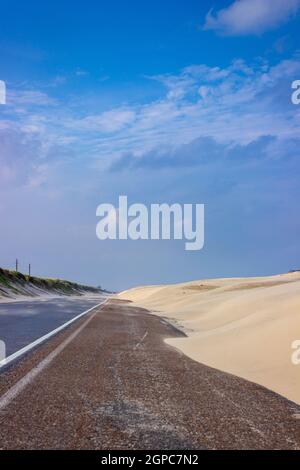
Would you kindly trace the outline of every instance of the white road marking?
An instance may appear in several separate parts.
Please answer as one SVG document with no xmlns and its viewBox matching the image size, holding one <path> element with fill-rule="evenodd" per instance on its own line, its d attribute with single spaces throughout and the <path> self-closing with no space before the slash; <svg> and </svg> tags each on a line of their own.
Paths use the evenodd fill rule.
<svg viewBox="0 0 300 470">
<path fill-rule="evenodd" d="M 62 325 L 43 336 L 21 349 L 11 355 L 0 361 L 0 369 L 15 360 L 43 342 L 56 334 L 74 322 L 94 309 L 106 303 L 109 300 L 107 299 L 83 312 Z"/>
<path fill-rule="evenodd" d="M 88 324 L 95 316 L 98 312 L 94 312 L 83 324 L 55 349 L 44 359 L 21 379 L 3 395 L 0 399 L 0 411 L 9 405 L 24 389 L 28 385 L 47 367 L 48 367 L 53 360 L 69 345 Z M 100 306 L 105 304 L 108 300 L 105 301 L 80 315 L 81 316 L 86 313 Z"/>
<path fill-rule="evenodd" d="M 134 350 L 136 350 L 141 344 L 147 336 L 148 335 L 148 331 L 146 331 L 146 332 L 139 342 L 135 345 Z"/>
</svg>

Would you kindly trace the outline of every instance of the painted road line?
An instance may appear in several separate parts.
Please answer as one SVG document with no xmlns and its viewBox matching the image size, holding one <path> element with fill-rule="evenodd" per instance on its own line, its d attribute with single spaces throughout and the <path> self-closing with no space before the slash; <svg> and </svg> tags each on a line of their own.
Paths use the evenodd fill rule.
<svg viewBox="0 0 300 470">
<path fill-rule="evenodd" d="M 5 366 L 6 366 L 29 351 L 45 341 L 55 335 L 62 330 L 93 310 L 94 309 L 103 305 L 109 300 L 107 299 L 102 302 L 98 304 L 83 312 L 67 322 L 43 336 L 21 349 L 11 355 L 0 361 L 0 369 Z"/>
<path fill-rule="evenodd" d="M 146 331 L 146 332 L 138 343 L 135 345 L 134 350 L 136 350 L 142 343 L 147 336 L 148 335 L 148 331 Z"/>
<path fill-rule="evenodd" d="M 44 359 L 21 379 L 3 395 L 0 399 L 0 411 L 6 407 L 23 391 L 25 387 L 31 383 L 45 368 L 49 366 L 52 361 L 69 345 L 90 322 L 95 316 L 98 312 L 94 312 L 83 324 L 64 341 Z M 106 301 L 102 303 L 101 302 L 100 306 L 106 303 Z M 96 306 L 92 308 L 96 308 Z"/>
</svg>

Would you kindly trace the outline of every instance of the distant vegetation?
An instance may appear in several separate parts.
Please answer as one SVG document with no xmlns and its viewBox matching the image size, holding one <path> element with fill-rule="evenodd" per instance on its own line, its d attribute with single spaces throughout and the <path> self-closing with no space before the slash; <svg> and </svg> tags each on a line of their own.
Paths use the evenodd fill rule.
<svg viewBox="0 0 300 470">
<path fill-rule="evenodd" d="M 20 296 L 20 295 L 33 296 L 31 297 L 42 295 L 46 293 L 50 294 L 69 295 L 78 295 L 86 293 L 98 293 L 102 291 L 99 288 L 91 287 L 64 280 L 43 278 L 25 275 L 21 273 L 0 268 L 0 297 L 6 297 L 10 298 Z"/>
</svg>

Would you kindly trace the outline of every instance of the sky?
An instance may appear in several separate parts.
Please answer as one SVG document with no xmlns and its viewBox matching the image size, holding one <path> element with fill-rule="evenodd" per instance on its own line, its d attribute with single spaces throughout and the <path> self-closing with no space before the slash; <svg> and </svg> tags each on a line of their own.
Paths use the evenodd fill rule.
<svg viewBox="0 0 300 470">
<path fill-rule="evenodd" d="M 276 274 L 300 267 L 299 177 L 300 173 L 300 107 L 291 103 L 291 83 L 300 79 L 300 0 L 240 0 L 130 1 L 112 0 L 108 2 L 55 0 L 51 2 L 0 0 L 0 80 L 6 81 L 7 103 L 0 108 L 0 266 L 12 268 L 17 256 L 21 270 L 25 272 L 30 261 L 34 275 L 60 277 L 119 291 L 135 285 L 180 282 L 193 279 Z M 205 203 L 205 244 L 202 251 L 184 251 L 184 241 L 109 240 L 101 241 L 96 237 L 96 207 L 105 202 L 117 205 L 119 195 L 127 195 L 130 203 Z"/>
</svg>

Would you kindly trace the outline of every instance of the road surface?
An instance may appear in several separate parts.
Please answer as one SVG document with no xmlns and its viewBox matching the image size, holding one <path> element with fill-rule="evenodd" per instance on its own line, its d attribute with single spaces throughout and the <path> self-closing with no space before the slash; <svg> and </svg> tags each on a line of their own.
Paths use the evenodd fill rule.
<svg viewBox="0 0 300 470">
<path fill-rule="evenodd" d="M 0 448 L 5 449 L 231 449 L 300 449 L 300 407 L 260 386 L 205 366 L 190 359 L 164 342 L 165 337 L 179 337 L 181 333 L 162 319 L 125 302 L 110 300 L 107 304 L 89 313 L 71 327 L 53 338 L 0 376 Z"/>
<path fill-rule="evenodd" d="M 8 356 L 14 353 L 75 317 L 84 311 L 101 302 L 104 297 L 100 296 L 70 297 L 60 297 L 52 299 L 20 301 L 16 302 L 0 303 L 0 340 L 4 341 L 6 346 L 6 355 Z"/>
</svg>

